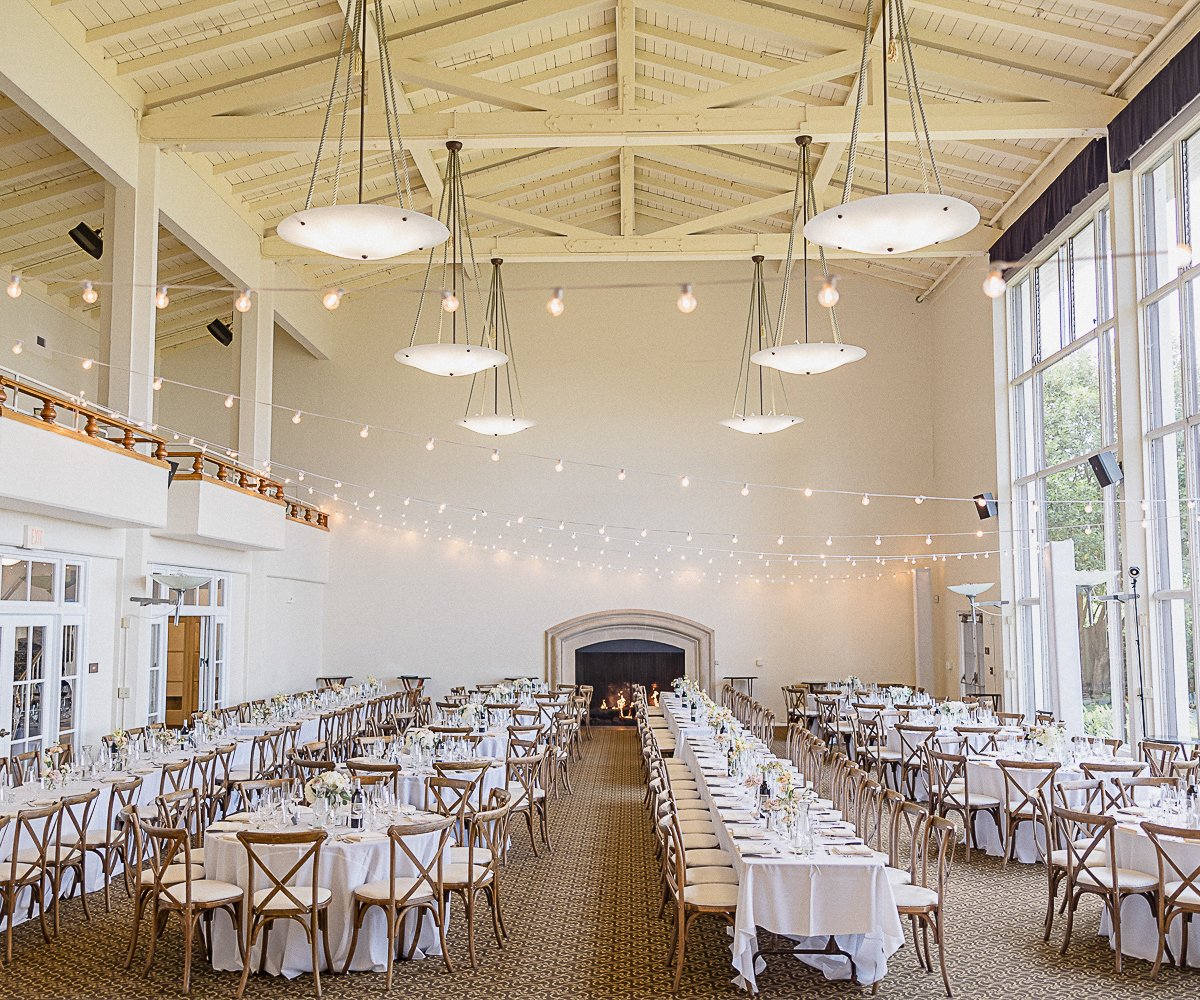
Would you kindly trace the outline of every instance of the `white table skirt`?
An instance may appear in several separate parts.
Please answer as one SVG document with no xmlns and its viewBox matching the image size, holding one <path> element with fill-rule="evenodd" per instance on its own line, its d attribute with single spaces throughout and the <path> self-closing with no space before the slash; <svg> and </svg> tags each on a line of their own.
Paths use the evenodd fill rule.
<svg viewBox="0 0 1200 1000">
<path fill-rule="evenodd" d="M 332 837 L 323 845 L 320 861 L 320 884 L 333 892 L 328 911 L 329 947 L 336 971 L 340 973 L 348 954 L 353 931 L 353 891 L 361 885 L 389 878 L 391 844 L 385 833 L 364 834 L 361 840 L 349 841 Z M 292 978 L 312 971 L 311 951 L 302 927 L 293 921 L 278 921 L 272 925 L 268 946 L 266 973 Z M 205 840 L 205 876 L 245 887 L 248 882 L 247 858 L 244 848 L 234 833 L 209 833 Z M 384 911 L 375 906 L 365 918 L 351 967 L 353 971 L 382 971 L 386 968 L 388 944 Z M 213 968 L 218 971 L 241 971 L 242 964 L 233 927 L 227 917 L 214 917 L 213 946 Z M 278 844 L 258 851 L 280 875 L 288 870 L 305 848 Z M 424 919 L 416 957 L 441 954 L 439 937 L 431 919 Z M 430 833 L 409 841 L 424 863 L 431 861 L 440 833 Z M 402 853 L 398 858 L 398 875 L 414 875 L 418 872 Z M 251 958 L 251 968 L 257 971 L 261 948 L 257 944 Z M 256 875 L 256 888 L 263 888 L 265 878 L 260 871 Z M 303 871 L 291 884 L 304 879 Z M 412 940 L 406 936 L 405 948 Z"/>
<path fill-rule="evenodd" d="M 904 945 L 904 933 L 882 860 L 838 857 L 819 847 L 811 857 L 743 858 L 718 811 L 713 808 L 709 790 L 692 741 L 708 742 L 712 732 L 691 727 L 690 721 L 673 716 L 679 705 L 670 698 L 667 710 L 668 727 L 680 735 L 675 756 L 694 773 L 703 802 L 710 807 L 721 848 L 732 854 L 739 881 L 739 896 L 733 936 L 732 961 L 740 985 L 754 989 L 757 985 L 754 954 L 758 946 L 758 927 L 791 938 L 803 947 L 823 948 L 831 935 L 839 948 L 853 957 L 859 982 L 870 985 L 886 976 L 888 957 Z M 796 956 L 832 980 L 850 978 L 850 964 L 843 956 Z"/>
</svg>

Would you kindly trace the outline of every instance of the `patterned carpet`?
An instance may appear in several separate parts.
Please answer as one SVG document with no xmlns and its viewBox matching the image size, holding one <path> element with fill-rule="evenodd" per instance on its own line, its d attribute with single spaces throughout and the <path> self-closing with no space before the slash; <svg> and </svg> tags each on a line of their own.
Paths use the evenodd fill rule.
<svg viewBox="0 0 1200 1000">
<path fill-rule="evenodd" d="M 452 931 L 451 946 L 460 970 L 450 975 L 439 960 L 400 965 L 395 994 L 416 1000 L 479 997 L 516 1000 L 669 997 L 671 980 L 666 966 L 668 927 L 657 918 L 658 877 L 644 811 L 636 736 L 631 730 L 596 730 L 584 762 L 574 769 L 574 794 L 560 800 L 552 815 L 553 854 L 533 858 L 523 827 L 514 834 L 516 847 L 504 876 L 510 942 L 502 951 L 496 947 L 484 917 L 479 924 L 479 971 L 469 970 L 461 919 Z M 1040 941 L 1045 879 L 1039 868 L 974 859 L 968 868 L 959 856 L 948 911 L 948 955 L 956 998 L 1081 998 L 1200 997 L 1200 972 L 1165 971 L 1157 984 L 1148 980 L 1149 964 L 1131 959 L 1121 977 L 1113 974 L 1111 951 L 1097 935 L 1097 904 L 1082 909 L 1070 956 L 1058 956 L 1058 930 L 1050 945 Z M 54 945 L 44 945 L 35 923 L 17 928 L 14 965 L 0 971 L 0 1000 L 165 997 L 179 994 L 180 946 L 176 923 L 167 931 L 151 978 L 121 969 L 131 912 L 121 893 L 111 915 L 94 905 L 92 922 L 83 922 L 78 900 L 64 906 L 63 935 Z M 681 996 L 696 998 L 745 996 L 731 986 L 727 944 L 716 921 L 701 922 L 690 942 Z M 799 962 L 776 955 L 759 983 L 765 996 L 831 998 L 862 994 L 857 987 L 827 982 Z M 919 971 L 910 946 L 895 955 L 878 995 L 903 1000 L 941 996 L 940 978 Z M 379 995 L 384 989 L 382 975 L 323 976 L 324 995 L 338 1000 Z M 252 977 L 246 995 L 258 998 L 312 996 L 311 978 L 291 980 Z M 198 961 L 191 995 L 198 997 L 232 997 L 237 981 L 235 975 L 211 973 Z"/>
</svg>

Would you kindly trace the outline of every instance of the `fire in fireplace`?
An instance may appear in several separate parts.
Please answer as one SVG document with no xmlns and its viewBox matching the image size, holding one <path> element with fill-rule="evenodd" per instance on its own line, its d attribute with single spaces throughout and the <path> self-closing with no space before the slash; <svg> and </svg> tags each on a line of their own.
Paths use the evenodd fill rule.
<svg viewBox="0 0 1200 1000">
<path fill-rule="evenodd" d="M 669 689 L 672 679 L 685 674 L 684 652 L 681 648 L 655 641 L 630 639 L 598 642 L 578 649 L 575 654 L 575 683 L 594 687 L 590 712 L 593 725 L 633 725 L 632 684 L 643 684 L 652 703 L 657 703 L 660 692 Z"/>
</svg>

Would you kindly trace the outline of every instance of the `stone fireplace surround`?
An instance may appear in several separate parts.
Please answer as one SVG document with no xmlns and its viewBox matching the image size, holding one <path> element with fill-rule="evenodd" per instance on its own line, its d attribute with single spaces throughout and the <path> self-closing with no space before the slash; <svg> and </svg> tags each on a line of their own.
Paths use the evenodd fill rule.
<svg viewBox="0 0 1200 1000">
<path fill-rule="evenodd" d="M 592 643 L 620 639 L 649 639 L 674 645 L 684 650 L 686 675 L 694 679 L 711 693 L 715 676 L 715 649 L 714 630 L 692 620 L 666 612 L 632 609 L 597 611 L 555 624 L 545 631 L 545 674 L 550 685 L 575 682 L 575 650 Z"/>
</svg>

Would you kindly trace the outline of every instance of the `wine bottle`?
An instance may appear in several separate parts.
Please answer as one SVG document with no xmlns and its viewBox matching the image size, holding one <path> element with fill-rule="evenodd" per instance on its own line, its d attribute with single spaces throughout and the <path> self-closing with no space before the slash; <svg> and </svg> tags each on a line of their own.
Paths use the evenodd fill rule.
<svg viewBox="0 0 1200 1000">
<path fill-rule="evenodd" d="M 350 829 L 361 830 L 364 824 L 364 797 L 361 785 L 356 779 L 354 786 L 350 807 Z"/>
</svg>

